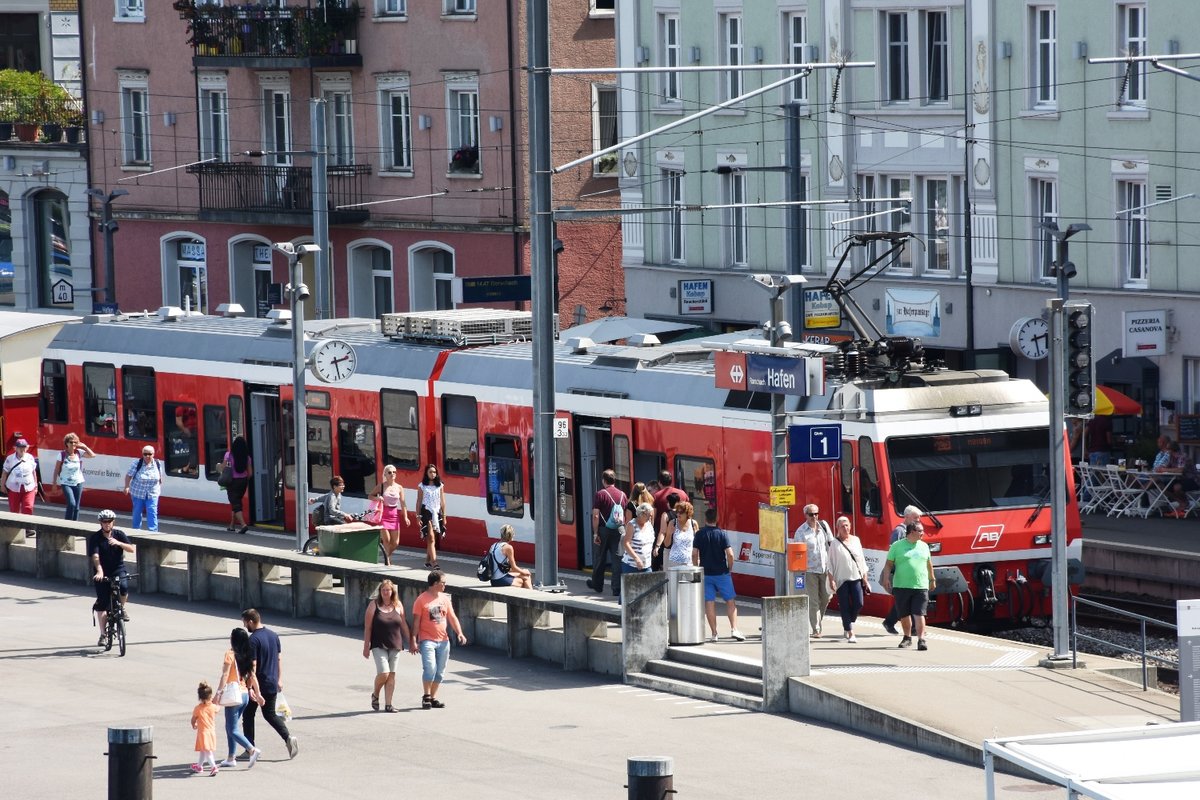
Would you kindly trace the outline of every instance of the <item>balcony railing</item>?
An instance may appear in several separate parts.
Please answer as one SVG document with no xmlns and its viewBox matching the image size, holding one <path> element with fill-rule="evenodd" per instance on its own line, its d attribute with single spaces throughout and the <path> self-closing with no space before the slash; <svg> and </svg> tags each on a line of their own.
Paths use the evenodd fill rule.
<svg viewBox="0 0 1200 800">
<path fill-rule="evenodd" d="M 74 98 L 11 92 L 0 92 L 0 142 L 8 141 L 15 136 L 18 140 L 27 142 L 58 143 L 66 137 L 67 143 L 76 144 L 81 142 L 84 128 L 82 106 Z"/>
<path fill-rule="evenodd" d="M 312 216 L 312 168 L 307 166 L 269 165 L 241 162 L 211 162 L 189 166 L 186 172 L 197 175 L 199 183 L 201 216 L 210 219 L 244 219 L 247 214 L 258 215 L 260 222 L 272 217 L 294 223 L 289 217 Z M 335 224 L 348 224 L 365 221 L 370 215 L 365 209 L 338 209 L 338 207 L 363 202 L 365 180 L 372 172 L 369 164 L 335 166 L 327 168 L 329 220 Z"/>
<path fill-rule="evenodd" d="M 233 64 L 255 61 L 265 63 L 289 60 L 301 65 L 361 65 L 362 61 L 357 51 L 358 21 L 363 11 L 357 3 L 343 6 L 331 0 L 313 7 L 296 6 L 284 7 L 257 5 L 237 5 L 227 6 L 181 0 L 174 5 L 188 25 L 189 43 L 193 46 L 196 57 Z"/>
</svg>

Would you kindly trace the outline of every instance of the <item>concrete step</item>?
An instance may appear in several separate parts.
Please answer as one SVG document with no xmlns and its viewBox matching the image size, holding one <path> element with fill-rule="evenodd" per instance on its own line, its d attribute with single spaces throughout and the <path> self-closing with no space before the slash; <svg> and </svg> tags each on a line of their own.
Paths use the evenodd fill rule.
<svg viewBox="0 0 1200 800">
<path fill-rule="evenodd" d="M 652 674 L 707 687 L 762 697 L 762 680 L 721 670 L 672 660 L 653 660 L 646 663 L 645 671 Z"/>
<path fill-rule="evenodd" d="M 673 646 L 668 648 L 667 659 L 679 662 L 749 677 L 761 680 L 762 674 L 761 661 L 724 653 L 713 648 Z M 762 651 L 755 649 L 756 656 Z"/>
<path fill-rule="evenodd" d="M 628 673 L 626 682 L 630 685 L 646 688 L 686 697 L 727 705 L 752 711 L 762 711 L 763 707 L 761 693 L 756 695 L 722 689 L 645 672 Z"/>
</svg>

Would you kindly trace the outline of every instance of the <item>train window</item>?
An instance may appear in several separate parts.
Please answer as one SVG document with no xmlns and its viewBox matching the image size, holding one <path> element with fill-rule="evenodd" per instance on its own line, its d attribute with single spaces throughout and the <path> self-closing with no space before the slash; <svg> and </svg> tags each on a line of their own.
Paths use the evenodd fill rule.
<svg viewBox="0 0 1200 800">
<path fill-rule="evenodd" d="M 42 422 L 51 423 L 68 423 L 68 406 L 67 379 L 65 362 L 61 360 L 46 359 L 42 363 L 40 409 L 40 417 Z"/>
<path fill-rule="evenodd" d="M 479 467 L 477 432 L 478 422 L 476 400 L 472 397 L 452 395 L 442 395 L 444 461 L 443 470 L 449 474 L 479 476 Z"/>
<path fill-rule="evenodd" d="M 1049 485 L 1047 432 L 1045 428 L 985 431 L 888 439 L 886 448 L 896 513 L 901 514 L 905 505 L 912 504 L 935 513 L 987 508 L 1037 505 L 1044 497 Z"/>
<path fill-rule="evenodd" d="M 841 451 L 840 474 L 840 504 L 837 510 L 837 514 L 853 515 L 854 506 L 853 497 L 853 481 L 854 471 L 853 448 L 849 446 L 842 446 Z"/>
<path fill-rule="evenodd" d="M 309 415 L 306 418 L 308 448 L 308 480 L 309 490 L 315 492 L 328 490 L 333 474 L 332 435 L 332 421 L 329 417 Z"/>
<path fill-rule="evenodd" d="M 872 440 L 867 437 L 860 437 L 858 441 L 859 479 L 859 502 L 861 506 L 861 512 L 864 516 L 875 517 L 882 517 L 882 510 L 877 470 Z"/>
<path fill-rule="evenodd" d="M 94 364 L 84 363 L 83 368 L 84 380 L 85 428 L 90 435 L 117 436 L 117 393 L 115 368 L 109 364 Z"/>
<path fill-rule="evenodd" d="M 558 514 L 559 521 L 564 524 L 572 524 L 574 520 L 575 500 L 572 452 L 570 438 L 555 439 L 556 447 L 556 474 Z M 532 467 L 532 448 L 529 461 Z M 531 498 L 533 483 L 531 480 Z"/>
<path fill-rule="evenodd" d="M 612 436 L 613 468 L 617 481 L 616 485 L 620 490 L 628 495 L 632 487 L 631 472 L 632 468 L 631 459 L 631 449 L 628 437 L 623 435 Z"/>
<path fill-rule="evenodd" d="M 225 452 L 229 450 L 228 427 L 225 407 L 218 405 L 205 405 L 203 409 L 204 417 L 204 431 L 205 476 L 208 480 L 215 481 L 221 472 Z"/>
<path fill-rule="evenodd" d="M 684 489 L 689 495 L 694 508 L 694 516 L 700 525 L 704 524 L 706 509 L 717 507 L 715 461 L 710 459 L 688 456 L 678 456 L 675 461 L 675 485 Z"/>
<path fill-rule="evenodd" d="M 373 422 L 353 419 L 340 418 L 338 422 L 338 474 L 342 476 L 345 482 L 345 494 L 360 497 L 365 497 L 376 488 L 376 457 L 375 426 Z"/>
<path fill-rule="evenodd" d="M 648 485 L 653 481 L 658 481 L 660 474 L 667 467 L 667 460 L 665 454 L 659 452 L 635 450 L 634 455 L 634 480 Z"/>
<path fill-rule="evenodd" d="M 196 404 L 167 402 L 163 406 L 163 417 L 165 432 L 165 448 L 164 457 L 167 474 L 171 476 L 197 478 L 198 472 L 199 445 L 197 427 L 198 416 Z"/>
<path fill-rule="evenodd" d="M 524 513 L 524 498 L 520 451 L 520 440 L 516 438 L 487 435 L 485 439 L 485 451 L 487 478 L 487 506 L 490 514 L 503 516 L 522 517 Z"/>
<path fill-rule="evenodd" d="M 245 436 L 243 420 L 243 403 L 242 398 L 235 396 L 230 396 L 228 400 L 229 422 L 229 434 L 231 438 L 235 438 L 240 435 Z"/>
<path fill-rule="evenodd" d="M 388 390 L 381 390 L 381 413 L 384 455 L 384 463 L 393 465 L 400 469 L 415 470 L 420 467 L 419 439 L 417 397 L 414 392 Z"/>
<path fill-rule="evenodd" d="M 156 386 L 154 369 L 128 366 L 122 369 L 122 392 L 125 408 L 125 434 L 126 438 L 157 441 L 158 433 Z"/>
</svg>

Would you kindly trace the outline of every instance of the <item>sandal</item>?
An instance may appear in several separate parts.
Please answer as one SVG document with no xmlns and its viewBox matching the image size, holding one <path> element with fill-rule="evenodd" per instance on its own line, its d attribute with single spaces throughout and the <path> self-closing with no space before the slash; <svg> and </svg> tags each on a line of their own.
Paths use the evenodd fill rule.
<svg viewBox="0 0 1200 800">
<path fill-rule="evenodd" d="M 379 697 L 375 694 L 371 694 L 371 706 L 374 711 L 378 711 L 380 706 L 379 701 Z"/>
<path fill-rule="evenodd" d="M 385 712 L 390 713 L 398 713 L 396 708 L 389 704 L 384 707 Z"/>
<path fill-rule="evenodd" d="M 422 708 L 426 710 L 432 708 L 432 698 L 428 694 L 422 696 Z"/>
<path fill-rule="evenodd" d="M 437 709 L 445 708 L 445 704 L 437 699 L 431 697 L 429 702 L 431 707 Z"/>
</svg>

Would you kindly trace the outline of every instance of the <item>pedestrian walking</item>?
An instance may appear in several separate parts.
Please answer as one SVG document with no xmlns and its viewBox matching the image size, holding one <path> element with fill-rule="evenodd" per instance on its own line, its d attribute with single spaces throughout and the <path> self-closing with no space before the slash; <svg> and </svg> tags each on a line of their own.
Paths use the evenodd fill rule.
<svg viewBox="0 0 1200 800">
<path fill-rule="evenodd" d="M 630 524 L 622 540 L 623 553 L 621 567 L 622 574 L 631 573 L 643 573 L 651 571 L 652 552 L 654 548 L 655 534 L 653 526 L 654 508 L 648 504 L 642 504 L 637 507 L 635 520 Z"/>
<path fill-rule="evenodd" d="M 919 521 L 908 526 L 905 537 L 890 546 L 881 580 L 884 589 L 893 593 L 904 635 L 898 647 L 906 648 L 911 646 L 913 633 L 918 638 L 917 650 L 928 650 L 925 638 L 925 617 L 929 596 L 929 588 L 935 584 L 935 577 L 929 548 L 923 540 L 924 525 Z"/>
<path fill-rule="evenodd" d="M 243 513 L 244 498 L 248 489 L 252 468 L 252 461 L 246 439 L 239 435 L 231 443 L 223 458 L 222 465 L 230 469 L 230 481 L 225 489 L 231 509 L 231 518 L 227 530 L 245 534 L 248 529 Z"/>
<path fill-rule="evenodd" d="M 262 752 L 250 742 L 243 733 L 241 719 L 247 704 L 251 702 L 257 703 L 258 689 L 254 674 L 254 664 L 249 635 L 244 628 L 238 627 L 231 630 L 230 645 L 224 655 L 221 675 L 216 694 L 218 698 L 223 697 L 229 684 L 236 685 L 240 690 L 241 704 L 224 706 L 224 720 L 228 748 L 226 759 L 217 765 L 222 768 L 232 768 L 236 766 L 235 753 L 237 745 L 241 745 L 249 758 L 248 768 L 253 768 Z"/>
<path fill-rule="evenodd" d="M 602 593 L 606 568 L 611 564 L 611 591 L 614 596 L 620 596 L 620 553 L 621 541 L 631 516 L 626 511 L 627 497 L 616 485 L 616 476 L 614 470 L 606 469 L 601 474 L 602 488 L 595 493 L 591 515 L 593 534 L 593 562 L 592 575 L 586 585 L 595 592 Z"/>
<path fill-rule="evenodd" d="M 466 639 L 449 597 L 445 592 L 445 574 L 436 569 L 427 576 L 427 589 L 414 601 L 410 643 L 411 652 L 420 654 L 422 661 L 423 709 L 445 709 L 445 704 L 436 697 L 443 678 L 450 651 L 450 629 L 454 631 L 459 645 L 466 645 Z"/>
<path fill-rule="evenodd" d="M 820 638 L 825 612 L 832 596 L 826 575 L 828 571 L 827 555 L 829 546 L 833 541 L 832 533 L 827 523 L 820 519 L 818 505 L 809 503 L 804 508 L 805 520 L 794 533 L 794 539 L 805 541 L 807 552 L 807 564 L 805 580 L 805 591 L 809 601 L 810 636 L 814 638 Z"/>
<path fill-rule="evenodd" d="M 835 523 L 834 541 L 829 545 L 827 562 L 829 566 L 828 577 L 830 588 L 837 595 L 845 640 L 849 643 L 857 643 L 853 627 L 863 606 L 865 594 L 870 594 L 868 572 L 860 540 L 851 531 L 851 522 L 846 516 L 839 516 Z"/>
<path fill-rule="evenodd" d="M 28 452 L 30 443 L 24 438 L 17 438 L 13 444 L 13 452 L 6 457 L 3 463 L 3 470 L 0 480 L 7 492 L 10 513 L 33 515 L 34 499 L 38 492 L 37 460 Z"/>
<path fill-rule="evenodd" d="M 704 568 L 705 613 L 710 632 L 709 641 L 718 640 L 715 604 L 718 593 L 725 602 L 727 615 L 731 630 L 731 637 L 737 641 L 745 641 L 745 636 L 738 630 L 737 619 L 736 596 L 731 575 L 734 559 L 733 549 L 727 533 L 717 526 L 718 514 L 716 507 L 710 506 L 705 512 L 705 525 L 695 535 L 692 546 L 692 564 Z"/>
<path fill-rule="evenodd" d="M 132 516 L 131 527 L 135 530 L 140 530 L 143 515 L 145 515 L 148 531 L 158 532 L 158 506 L 163 477 L 165 470 L 161 462 L 155 458 L 155 448 L 147 444 L 142 451 L 142 457 L 130 467 L 125 476 L 124 491 L 130 496 L 132 504 Z"/>
<path fill-rule="evenodd" d="M 396 667 L 399 653 L 406 649 L 412 637 L 395 585 L 390 579 L 385 579 L 379 585 L 373 599 L 369 602 L 364 619 L 363 644 L 363 658 L 374 658 L 376 671 L 370 703 L 373 710 L 378 711 L 380 707 L 380 693 L 384 695 L 384 710 L 393 714 L 396 710 L 393 705 Z"/>
<path fill-rule="evenodd" d="M 382 529 L 381 536 L 385 566 L 392 566 L 391 557 L 399 545 L 400 535 L 400 519 L 402 513 L 404 526 L 411 524 L 403 487 L 398 481 L 396 466 L 388 465 L 383 469 L 382 480 L 371 497 L 381 506 L 379 522 Z"/>
<path fill-rule="evenodd" d="M 687 501 L 679 501 L 674 505 L 675 519 L 664 518 L 664 524 L 656 542 L 656 550 L 667 550 L 665 561 L 670 566 L 686 566 L 692 563 L 693 540 L 698 527 L 695 522 L 693 504 Z"/>
<path fill-rule="evenodd" d="M 242 718 L 245 738 L 254 746 L 258 747 L 255 735 L 255 716 L 261 706 L 265 721 L 271 726 L 286 744 L 290 759 L 298 754 L 298 739 L 291 735 L 284 719 L 275 712 L 278 695 L 282 692 L 281 642 L 277 634 L 263 625 L 260 613 L 253 607 L 242 612 L 242 620 L 249 634 L 255 679 L 257 683 L 259 696 L 257 703 L 247 703 Z"/>
<path fill-rule="evenodd" d="M 198 754 L 196 763 L 191 764 L 192 773 L 206 772 L 210 776 L 215 776 L 219 771 L 215 758 L 215 718 L 219 708 L 212 702 L 213 690 L 207 682 L 200 681 L 197 691 L 199 702 L 192 711 L 191 728 L 196 731 L 195 748 Z"/>
<path fill-rule="evenodd" d="M 439 540 L 446 535 L 446 509 L 444 489 L 436 464 L 427 464 L 422 481 L 417 487 L 419 504 L 420 526 L 420 535 L 425 543 L 427 559 L 424 566 L 433 570 L 438 569 L 436 548 Z"/>
<path fill-rule="evenodd" d="M 82 465 L 83 458 L 93 458 L 96 454 L 90 447 L 81 442 L 77 434 L 69 433 L 64 437 L 63 448 L 56 463 L 52 481 L 62 489 L 65 505 L 64 520 L 78 520 L 82 494 L 85 480 Z"/>
<path fill-rule="evenodd" d="M 906 534 L 908 526 L 920 521 L 922 513 L 920 508 L 913 505 L 905 506 L 901 523 L 894 528 L 889 537 L 889 547 L 897 541 L 903 538 Z M 899 635 L 899 630 L 895 627 L 899 619 L 894 597 L 890 608 L 883 621 L 883 627 L 889 634 Z"/>
</svg>

